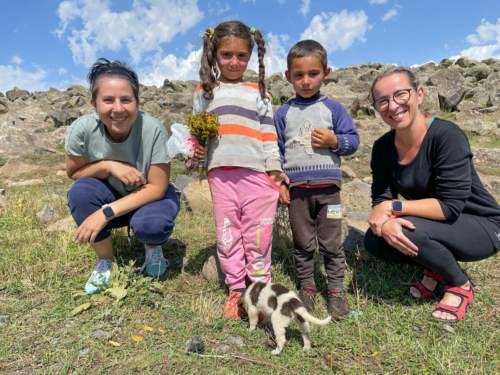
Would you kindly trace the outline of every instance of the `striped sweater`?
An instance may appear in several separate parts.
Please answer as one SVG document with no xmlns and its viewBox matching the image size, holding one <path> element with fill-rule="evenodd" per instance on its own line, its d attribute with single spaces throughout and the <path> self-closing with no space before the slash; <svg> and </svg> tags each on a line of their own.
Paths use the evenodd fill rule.
<svg viewBox="0 0 500 375">
<path fill-rule="evenodd" d="M 197 87 L 194 94 L 193 113 L 204 111 L 218 115 L 220 125 L 218 137 L 209 141 L 207 156 L 207 170 L 219 167 L 242 167 L 264 172 L 273 170 L 282 171 L 281 167 L 276 130 L 274 125 L 272 107 L 270 101 L 261 99 L 258 84 L 246 82 L 236 83 L 220 83 L 213 91 L 214 96 L 212 100 L 208 101 L 204 98 L 201 86 Z"/>
</svg>

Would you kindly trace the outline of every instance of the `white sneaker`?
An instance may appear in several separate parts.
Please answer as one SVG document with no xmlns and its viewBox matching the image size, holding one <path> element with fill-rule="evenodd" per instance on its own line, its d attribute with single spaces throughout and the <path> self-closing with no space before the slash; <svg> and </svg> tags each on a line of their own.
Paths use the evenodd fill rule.
<svg viewBox="0 0 500 375">
<path fill-rule="evenodd" d="M 153 277 L 161 277 L 166 271 L 168 263 L 166 259 L 164 258 L 161 246 L 151 247 L 146 246 L 145 251 L 145 260 L 140 270 L 141 272 L 145 272 L 148 276 Z"/>
<path fill-rule="evenodd" d="M 111 275 L 112 261 L 109 259 L 99 259 L 95 265 L 93 270 L 90 276 L 85 285 L 85 292 L 88 294 L 94 294 L 99 293 L 104 290 L 107 286 Z"/>
</svg>

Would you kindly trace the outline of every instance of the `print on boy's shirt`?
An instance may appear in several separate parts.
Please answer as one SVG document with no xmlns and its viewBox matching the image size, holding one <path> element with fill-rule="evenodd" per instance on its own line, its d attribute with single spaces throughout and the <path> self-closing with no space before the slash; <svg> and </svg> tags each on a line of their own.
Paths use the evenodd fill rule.
<svg viewBox="0 0 500 375">
<path fill-rule="evenodd" d="M 300 128 L 297 136 L 292 139 L 291 148 L 299 148 L 297 147 L 303 148 L 305 153 L 308 155 L 312 155 L 314 152 L 312 146 L 311 136 L 312 130 L 312 125 L 307 119 Z"/>
</svg>

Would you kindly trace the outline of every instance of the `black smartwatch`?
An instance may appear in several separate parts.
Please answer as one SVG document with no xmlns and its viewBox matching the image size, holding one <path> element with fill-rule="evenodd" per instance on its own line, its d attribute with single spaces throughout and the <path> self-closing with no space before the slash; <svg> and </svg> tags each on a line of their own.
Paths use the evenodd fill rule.
<svg viewBox="0 0 500 375">
<path fill-rule="evenodd" d="M 114 218 L 115 214 L 113 210 L 110 205 L 103 205 L 102 208 L 102 210 L 107 220 L 112 220 L 110 219 Z"/>
<path fill-rule="evenodd" d="M 396 217 L 398 217 L 402 216 L 402 202 L 399 200 L 393 200 L 392 203 L 392 215 Z"/>
</svg>

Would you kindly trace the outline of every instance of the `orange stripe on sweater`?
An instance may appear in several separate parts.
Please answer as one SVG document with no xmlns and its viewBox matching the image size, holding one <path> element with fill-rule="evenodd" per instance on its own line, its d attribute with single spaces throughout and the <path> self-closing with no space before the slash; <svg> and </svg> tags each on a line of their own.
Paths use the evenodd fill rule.
<svg viewBox="0 0 500 375">
<path fill-rule="evenodd" d="M 248 127 L 236 124 L 224 124 L 219 126 L 218 135 L 239 135 L 248 137 L 256 139 L 263 141 L 277 141 L 277 135 L 273 133 L 263 132 L 256 130 L 248 128 Z"/>
</svg>

